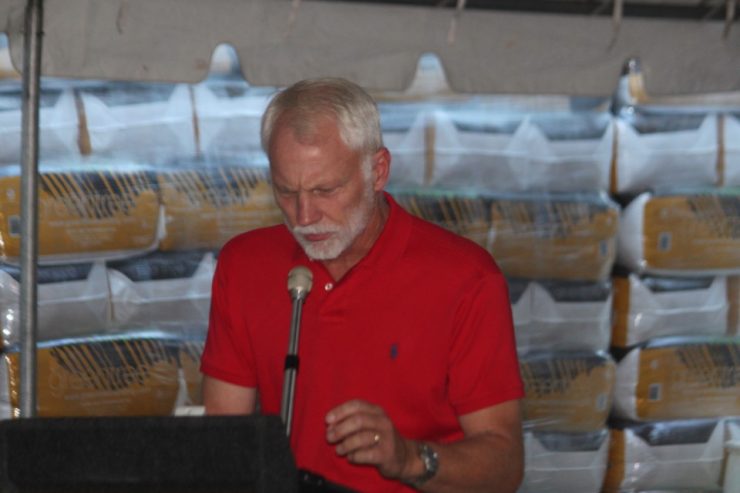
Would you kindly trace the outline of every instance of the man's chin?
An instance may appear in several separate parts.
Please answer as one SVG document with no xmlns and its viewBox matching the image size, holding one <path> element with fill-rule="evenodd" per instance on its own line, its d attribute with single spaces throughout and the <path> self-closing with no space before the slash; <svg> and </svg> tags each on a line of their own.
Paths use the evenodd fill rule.
<svg viewBox="0 0 740 493">
<path fill-rule="evenodd" d="M 336 259 L 342 252 L 335 252 L 336 248 L 332 248 L 332 245 L 321 244 L 326 242 L 326 240 L 318 242 L 313 242 L 303 237 L 296 238 L 307 256 L 312 260 L 318 260 L 323 261 Z"/>
</svg>

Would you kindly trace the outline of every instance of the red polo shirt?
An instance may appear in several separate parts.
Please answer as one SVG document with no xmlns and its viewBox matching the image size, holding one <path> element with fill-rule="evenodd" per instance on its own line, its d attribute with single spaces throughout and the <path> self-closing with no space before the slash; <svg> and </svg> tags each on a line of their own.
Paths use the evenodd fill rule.
<svg viewBox="0 0 740 493">
<path fill-rule="evenodd" d="M 404 437 L 444 442 L 462 438 L 458 416 L 523 396 L 506 282 L 490 255 L 476 244 L 408 214 L 387 194 L 391 212 L 383 231 L 370 252 L 338 282 L 333 281 L 320 261 L 310 261 L 284 225 L 243 233 L 227 243 L 221 251 L 214 280 L 209 330 L 200 370 L 211 377 L 242 386 L 258 388 L 263 414 L 279 414 L 291 316 L 291 303 L 287 288 L 287 273 L 296 265 L 306 265 L 314 274 L 313 288 L 304 304 L 299 343 L 300 368 L 297 377 L 291 443 L 298 466 L 313 471 L 334 482 L 365 492 L 414 491 L 397 482 L 385 480 L 374 467 L 351 465 L 326 442 L 325 413 L 349 399 L 362 399 L 382 406 Z"/>
</svg>

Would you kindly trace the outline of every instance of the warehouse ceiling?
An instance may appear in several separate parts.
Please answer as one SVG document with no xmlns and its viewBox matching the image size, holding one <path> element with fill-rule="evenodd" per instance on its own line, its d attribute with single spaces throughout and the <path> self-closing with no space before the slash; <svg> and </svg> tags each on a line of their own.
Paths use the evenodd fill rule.
<svg viewBox="0 0 740 493">
<path fill-rule="evenodd" d="M 589 0 L 493 1 L 388 0 L 384 1 L 276 0 L 48 0 L 44 1 L 42 74 L 47 76 L 104 79 L 197 82 L 207 76 L 213 50 L 223 42 L 236 48 L 244 78 L 252 85 L 285 85 L 304 77 L 331 75 L 347 77 L 372 89 L 403 90 L 412 82 L 420 56 L 430 52 L 438 55 L 450 88 L 461 93 L 493 93 L 603 95 L 613 92 L 625 61 L 634 57 L 641 61 L 647 92 L 656 95 L 689 94 L 740 91 L 740 27 L 734 1 L 651 0 L 606 2 Z M 0 0 L 0 31 L 7 31 L 13 64 L 20 69 L 22 61 L 25 0 Z"/>
</svg>

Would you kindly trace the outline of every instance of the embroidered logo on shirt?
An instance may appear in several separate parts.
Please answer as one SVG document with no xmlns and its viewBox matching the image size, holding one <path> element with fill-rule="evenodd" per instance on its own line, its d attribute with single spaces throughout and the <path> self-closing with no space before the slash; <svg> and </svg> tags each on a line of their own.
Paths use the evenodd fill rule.
<svg viewBox="0 0 740 493">
<path fill-rule="evenodd" d="M 397 343 L 393 343 L 390 348 L 390 356 L 391 360 L 395 360 L 397 358 L 398 354 L 398 345 Z"/>
</svg>

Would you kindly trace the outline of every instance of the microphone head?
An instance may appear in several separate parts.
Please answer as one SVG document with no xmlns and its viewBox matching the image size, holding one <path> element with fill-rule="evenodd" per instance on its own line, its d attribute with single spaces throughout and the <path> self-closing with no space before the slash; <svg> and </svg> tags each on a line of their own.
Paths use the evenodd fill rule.
<svg viewBox="0 0 740 493">
<path fill-rule="evenodd" d="M 288 279 L 288 289 L 292 300 L 293 299 L 303 299 L 310 291 L 312 287 L 312 273 L 306 266 L 296 266 L 289 272 Z"/>
</svg>

